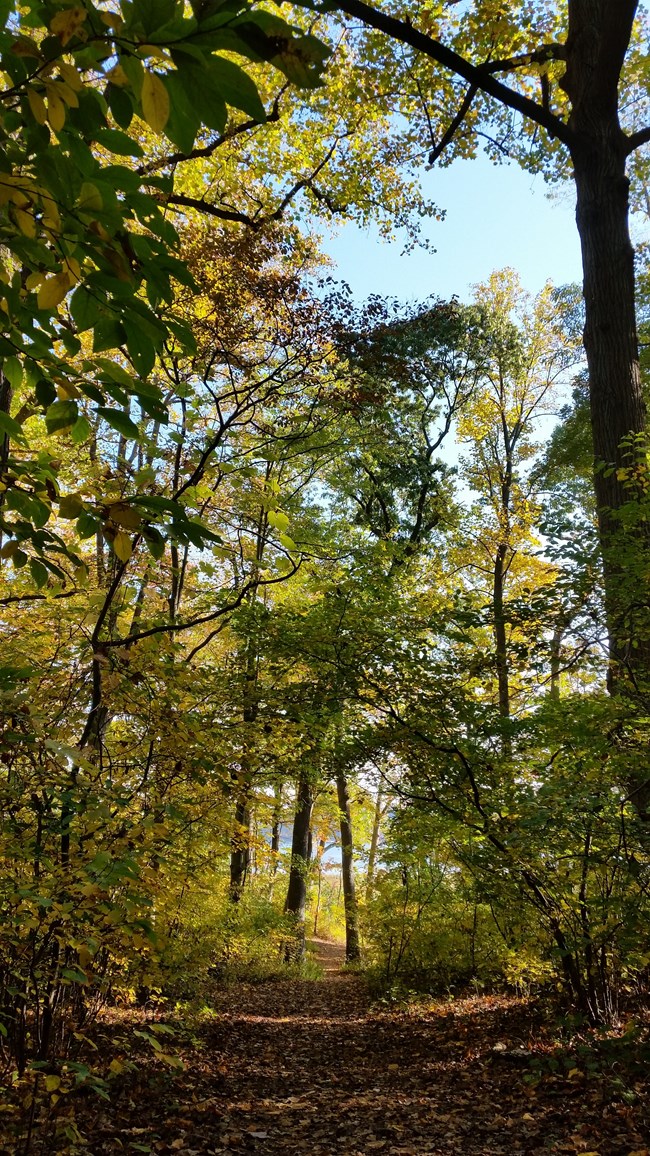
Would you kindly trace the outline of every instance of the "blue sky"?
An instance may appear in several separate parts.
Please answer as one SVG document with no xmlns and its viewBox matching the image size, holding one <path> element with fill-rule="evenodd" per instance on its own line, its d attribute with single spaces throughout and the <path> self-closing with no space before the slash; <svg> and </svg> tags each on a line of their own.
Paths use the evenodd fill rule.
<svg viewBox="0 0 650 1156">
<path fill-rule="evenodd" d="M 457 161 L 447 169 L 437 169 L 424 174 L 425 188 L 433 201 L 447 212 L 444 222 L 426 222 L 426 234 L 435 247 L 435 254 L 420 250 L 404 256 L 404 237 L 388 244 L 381 240 L 376 231 L 347 226 L 325 243 L 325 248 L 336 263 L 335 276 L 348 282 L 356 298 L 363 298 L 372 293 L 391 295 L 407 300 L 423 299 L 432 294 L 447 298 L 455 294 L 462 300 L 470 298 L 472 285 L 486 278 L 495 269 L 511 266 L 518 271 L 527 290 L 537 292 L 549 278 L 556 284 L 581 280 L 580 252 L 575 220 L 571 186 L 551 191 L 539 176 L 533 177 L 514 164 L 497 166 L 482 156 L 472 161 Z"/>
</svg>

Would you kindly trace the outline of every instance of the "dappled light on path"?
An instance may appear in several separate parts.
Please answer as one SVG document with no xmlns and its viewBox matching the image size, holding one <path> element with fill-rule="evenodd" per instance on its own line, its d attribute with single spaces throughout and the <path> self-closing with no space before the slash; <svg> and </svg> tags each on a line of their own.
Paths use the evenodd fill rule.
<svg viewBox="0 0 650 1156">
<path fill-rule="evenodd" d="M 128 1087 L 112 1109 L 97 1120 L 93 1134 L 92 1155 L 134 1150 L 202 1156 L 254 1153 L 266 1156 L 494 1156 L 559 1153 L 606 1156 L 650 1156 L 643 1135 L 648 1113 L 643 1079 L 627 1076 L 627 1097 L 617 1094 L 606 1072 L 591 1073 L 581 1059 L 559 1057 L 553 1030 L 527 1000 L 493 996 L 439 1000 L 413 1007 L 373 1006 L 362 977 L 342 971 L 342 947 L 321 941 L 312 945 L 323 966 L 324 978 L 315 981 L 288 979 L 216 989 L 213 1006 L 191 1047 L 182 1051 L 185 1073 L 156 1075 L 137 1089 L 137 1120 L 129 1106 Z"/>
</svg>

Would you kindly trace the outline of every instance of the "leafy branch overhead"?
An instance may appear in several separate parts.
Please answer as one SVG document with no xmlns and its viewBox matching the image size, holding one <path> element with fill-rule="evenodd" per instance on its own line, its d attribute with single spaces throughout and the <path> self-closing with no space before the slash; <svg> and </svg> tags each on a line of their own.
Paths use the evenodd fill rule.
<svg viewBox="0 0 650 1156">
<path fill-rule="evenodd" d="M 143 427 L 128 412 L 134 403 L 145 420 L 166 423 L 166 398 L 149 376 L 166 342 L 191 352 L 194 342 L 189 326 L 169 315 L 175 282 L 191 286 L 192 279 L 177 253 L 178 235 L 163 208 L 173 189 L 173 175 L 138 172 L 134 163 L 154 146 L 150 134 L 162 135 L 185 152 L 191 151 L 198 132 L 223 134 L 231 109 L 242 109 L 254 123 L 266 120 L 265 109 L 249 68 L 268 66 L 299 87 L 317 86 L 327 51 L 314 36 L 294 29 L 279 16 L 240 2 L 187 6 L 174 0 L 137 0 L 118 9 L 90 4 L 2 4 L 0 120 L 4 148 L 0 164 L 0 238 L 5 259 L 0 274 L 0 371 L 6 384 L 0 406 L 0 430 L 6 441 L 2 462 L 2 532 L 37 556 L 48 572 L 61 574 L 50 555 L 65 552 L 60 538 L 46 527 L 58 497 L 56 456 L 30 451 L 40 415 L 50 436 L 68 429 L 75 445 L 90 437 L 89 419 L 101 419 L 126 440 L 143 438 Z"/>
</svg>

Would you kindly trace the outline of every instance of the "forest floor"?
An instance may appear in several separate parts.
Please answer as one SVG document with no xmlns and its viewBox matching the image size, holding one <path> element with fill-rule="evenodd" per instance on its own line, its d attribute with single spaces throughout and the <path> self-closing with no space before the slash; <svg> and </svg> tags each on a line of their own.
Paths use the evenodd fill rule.
<svg viewBox="0 0 650 1156">
<path fill-rule="evenodd" d="M 156 1031 L 157 1015 L 141 1013 L 140 1056 L 131 1053 L 122 1073 L 114 1062 L 110 1104 L 92 1095 L 71 1094 L 45 1113 L 36 1122 L 29 1153 L 84 1151 L 89 1156 L 141 1152 L 202 1156 L 248 1154 L 294 1156 L 489 1156 L 569 1153 L 584 1156 L 650 1156 L 650 1105 L 646 1042 L 624 1034 L 567 1036 L 559 1024 L 528 1000 L 501 996 L 478 996 L 400 1007 L 372 1004 L 363 979 L 342 970 L 342 947 L 320 940 L 312 944 L 324 971 L 322 980 L 278 980 L 255 985 L 243 983 L 216 990 L 209 1009 L 188 1028 L 179 1026 L 173 1039 Z M 98 1026 L 97 1046 L 123 1056 L 124 1020 Z M 175 1070 L 160 1060 L 159 1043 L 183 1061 L 184 1070 Z M 79 1145 L 65 1139 L 61 1130 L 66 1116 L 79 1131 Z M 17 1143 L 0 1151 L 21 1153 L 26 1149 Z"/>
</svg>

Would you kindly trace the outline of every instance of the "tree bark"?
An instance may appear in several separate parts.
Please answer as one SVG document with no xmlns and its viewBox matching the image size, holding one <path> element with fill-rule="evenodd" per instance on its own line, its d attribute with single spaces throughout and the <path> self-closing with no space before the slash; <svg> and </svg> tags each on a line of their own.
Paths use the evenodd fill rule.
<svg viewBox="0 0 650 1156">
<path fill-rule="evenodd" d="M 635 505 L 647 489 L 646 442 L 646 413 L 641 389 L 635 302 L 634 255 L 629 232 L 629 181 L 625 170 L 629 144 L 618 119 L 618 87 L 621 68 L 630 38 L 636 3 L 631 0 L 611 4 L 604 0 L 573 0 L 569 5 L 569 32 L 567 42 L 567 68 L 562 84 L 571 101 L 572 157 L 576 189 L 576 217 L 582 252 L 585 313 L 584 343 L 590 380 L 590 402 L 595 464 L 595 486 L 604 569 L 607 623 L 610 653 L 610 690 L 636 696 L 647 691 L 650 673 L 650 615 L 648 611 L 647 576 L 650 547 L 646 526 L 635 518 Z M 626 786 L 641 818 L 650 822 L 650 776 L 636 771 Z"/>
<path fill-rule="evenodd" d="M 336 779 L 341 839 L 342 865 L 342 875 L 345 917 L 346 945 L 346 962 L 357 962 L 360 958 L 360 947 L 353 858 L 353 836 L 350 803 L 347 780 L 344 772 L 339 770 Z"/>
<path fill-rule="evenodd" d="M 293 828 L 290 871 L 287 895 L 284 909 L 286 914 L 294 915 L 298 927 L 304 938 L 304 924 L 306 908 L 309 859 L 309 840 L 313 795 L 311 783 L 307 774 L 303 773 L 300 778 L 297 791 L 296 809 Z"/>
</svg>

